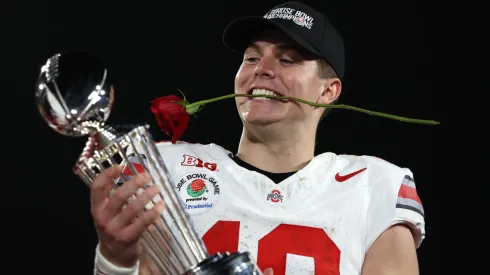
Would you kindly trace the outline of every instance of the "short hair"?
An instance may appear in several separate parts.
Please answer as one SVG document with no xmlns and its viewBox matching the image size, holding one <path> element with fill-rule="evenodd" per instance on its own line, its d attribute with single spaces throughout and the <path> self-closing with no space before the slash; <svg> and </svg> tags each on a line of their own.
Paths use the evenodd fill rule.
<svg viewBox="0 0 490 275">
<path fill-rule="evenodd" d="M 325 59 L 320 58 L 316 60 L 316 61 L 318 68 L 318 76 L 323 79 L 338 78 L 338 76 L 334 69 L 332 67 Z M 319 121 L 321 122 L 332 110 L 333 109 L 326 108 L 325 109 L 321 116 Z M 335 104 L 338 100 L 339 99 L 337 99 L 330 104 Z"/>
<path fill-rule="evenodd" d="M 320 78 L 328 79 L 331 78 L 338 78 L 338 76 L 335 71 L 332 67 L 325 59 L 320 58 L 315 60 L 318 66 L 318 74 Z"/>
</svg>

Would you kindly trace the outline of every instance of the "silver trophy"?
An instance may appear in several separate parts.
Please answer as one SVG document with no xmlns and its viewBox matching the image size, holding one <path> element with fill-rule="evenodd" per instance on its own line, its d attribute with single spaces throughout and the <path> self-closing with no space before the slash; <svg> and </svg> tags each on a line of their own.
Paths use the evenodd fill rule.
<svg viewBox="0 0 490 275">
<path fill-rule="evenodd" d="M 160 194 L 146 208 L 150 208 L 159 200 L 164 200 L 166 207 L 159 219 L 145 232 L 142 242 L 143 249 L 151 261 L 153 269 L 163 274 L 175 275 L 180 274 L 217 274 L 258 275 L 262 274 L 248 252 L 231 254 L 226 252 L 216 254 L 211 256 L 207 253 L 205 245 L 194 229 L 189 217 L 183 206 L 183 202 L 175 189 L 175 185 L 156 147 L 147 125 L 133 125 L 111 126 L 106 124 L 114 99 L 114 91 L 108 71 L 101 60 L 86 52 L 68 52 L 56 54 L 48 59 L 42 67 L 37 82 L 36 98 L 39 111 L 50 127 L 60 134 L 73 137 L 89 136 L 87 143 L 74 167 L 74 172 L 89 186 L 100 172 L 114 164 L 120 164 L 125 168 L 119 179 L 114 181 L 114 189 L 125 182 L 129 176 L 145 171 L 152 177 L 151 184 L 158 184 L 162 186 Z"/>
</svg>

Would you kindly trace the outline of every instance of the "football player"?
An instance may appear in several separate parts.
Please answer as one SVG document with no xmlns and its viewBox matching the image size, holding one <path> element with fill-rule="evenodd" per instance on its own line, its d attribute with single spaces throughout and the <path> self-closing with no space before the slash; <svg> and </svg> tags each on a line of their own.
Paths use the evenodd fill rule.
<svg viewBox="0 0 490 275">
<path fill-rule="evenodd" d="M 294 274 L 334 274 L 351 275 L 418 274 L 418 263 L 416 251 L 424 238 L 424 210 L 416 189 L 413 174 L 410 170 L 371 156 L 338 155 L 330 152 L 315 155 L 315 138 L 318 124 L 328 111 L 295 102 L 258 98 L 236 97 L 236 104 L 243 126 L 238 152 L 233 153 L 215 144 L 199 144 L 160 142 L 157 146 L 183 200 L 197 232 L 204 242 L 210 254 L 221 252 L 250 251 L 261 269 L 275 275 Z M 264 15 L 239 19 L 231 23 L 224 32 L 224 42 L 227 47 L 242 54 L 243 60 L 235 79 L 235 92 L 241 94 L 258 94 L 290 96 L 323 104 L 334 103 L 341 93 L 344 70 L 344 47 L 342 38 L 325 15 L 302 3 L 290 2 L 274 7 Z M 134 176 L 109 196 L 107 191 L 121 172 L 121 167 L 113 167 L 102 172 L 92 185 L 92 212 L 99 237 L 99 243 L 96 249 L 95 274 L 151 274 L 139 248 L 141 234 L 154 222 L 165 206 L 162 201 L 146 212 L 145 205 L 159 192 L 158 185 L 137 193 L 148 181 L 148 176 L 141 174 Z M 120 209 L 133 194 L 139 194 L 127 207 Z"/>
</svg>

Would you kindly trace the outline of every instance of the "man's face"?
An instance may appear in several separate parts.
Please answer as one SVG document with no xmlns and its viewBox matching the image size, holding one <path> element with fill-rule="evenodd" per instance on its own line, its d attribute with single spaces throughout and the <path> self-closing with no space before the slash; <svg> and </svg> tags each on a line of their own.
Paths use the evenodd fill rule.
<svg viewBox="0 0 490 275">
<path fill-rule="evenodd" d="M 321 79 L 318 74 L 318 65 L 312 57 L 297 50 L 294 43 L 281 32 L 277 31 L 267 31 L 258 35 L 244 53 L 243 62 L 235 78 L 235 93 L 240 94 L 273 93 L 278 95 L 294 97 L 313 102 L 317 101 L 324 91 L 326 83 L 326 79 Z M 236 97 L 238 112 L 245 123 L 263 125 L 281 122 L 293 123 L 314 120 L 318 120 L 321 111 L 305 104 L 294 102 L 286 102 L 258 98 Z"/>
</svg>

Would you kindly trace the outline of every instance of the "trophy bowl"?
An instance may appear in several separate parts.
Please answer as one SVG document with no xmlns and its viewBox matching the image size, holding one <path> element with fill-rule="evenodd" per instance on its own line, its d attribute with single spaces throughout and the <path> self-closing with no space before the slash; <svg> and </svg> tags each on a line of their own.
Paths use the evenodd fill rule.
<svg viewBox="0 0 490 275">
<path fill-rule="evenodd" d="M 103 65 L 103 63 L 94 56 L 85 52 L 68 52 L 70 53 L 56 54 L 48 59 L 41 69 L 41 72 L 37 80 L 36 102 L 40 113 L 50 127 L 61 134 L 69 136 L 82 136 L 93 134 L 94 129 L 103 124 L 109 117 L 114 99 L 114 90 L 108 75 L 108 71 Z"/>
</svg>

